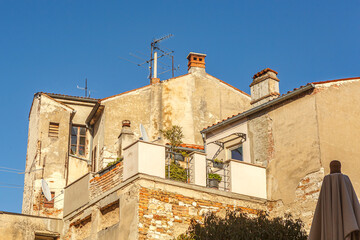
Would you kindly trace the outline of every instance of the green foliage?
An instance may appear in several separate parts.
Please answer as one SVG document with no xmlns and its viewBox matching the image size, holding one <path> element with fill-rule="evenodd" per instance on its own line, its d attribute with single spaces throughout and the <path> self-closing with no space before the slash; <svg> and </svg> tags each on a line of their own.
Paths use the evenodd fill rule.
<svg viewBox="0 0 360 240">
<path fill-rule="evenodd" d="M 187 232 L 179 236 L 176 240 L 205 240 L 209 239 L 226 240 L 307 240 L 307 235 L 303 228 L 304 224 L 300 219 L 292 219 L 291 215 L 287 215 L 283 218 L 278 218 L 270 219 L 266 214 L 262 213 L 259 214 L 255 217 L 250 217 L 245 213 L 233 211 L 229 211 L 224 218 L 217 217 L 214 213 L 212 213 L 206 217 L 203 224 L 198 223 L 194 220 L 191 221 L 191 224 Z"/>
<path fill-rule="evenodd" d="M 173 162 L 171 162 L 170 167 L 170 179 L 185 182 L 187 182 L 187 176 L 186 169 L 183 168 L 177 164 Z M 165 172 L 165 176 L 168 177 L 168 166 L 166 166 Z"/>
<path fill-rule="evenodd" d="M 209 173 L 208 176 L 209 179 L 215 179 L 219 181 L 220 183 L 222 179 L 222 178 L 219 174 L 213 173 Z"/>
<path fill-rule="evenodd" d="M 114 165 L 122 161 L 124 159 L 122 158 L 117 158 L 117 159 L 113 161 L 108 163 L 106 167 L 109 167 Z"/>
<path fill-rule="evenodd" d="M 164 135 L 162 136 L 169 141 L 172 148 L 176 148 L 177 147 L 182 143 L 182 139 L 184 136 L 181 127 L 177 125 L 173 125 L 172 128 L 165 130 L 160 130 L 160 133 Z"/>
<path fill-rule="evenodd" d="M 186 158 L 187 157 L 190 155 L 185 151 L 181 151 L 182 156 Z"/>
<path fill-rule="evenodd" d="M 219 163 L 223 163 L 223 161 L 216 158 L 215 157 L 214 162 Z"/>
</svg>

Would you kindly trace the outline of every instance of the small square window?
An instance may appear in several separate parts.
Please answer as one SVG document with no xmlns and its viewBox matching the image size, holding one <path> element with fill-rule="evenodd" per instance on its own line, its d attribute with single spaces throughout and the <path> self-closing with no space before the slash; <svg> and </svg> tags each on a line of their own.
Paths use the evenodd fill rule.
<svg viewBox="0 0 360 240">
<path fill-rule="evenodd" d="M 229 150 L 229 158 L 232 159 L 241 161 L 245 160 L 243 158 L 243 149 L 242 145 L 235 145 L 237 146 L 230 147 Z"/>
</svg>

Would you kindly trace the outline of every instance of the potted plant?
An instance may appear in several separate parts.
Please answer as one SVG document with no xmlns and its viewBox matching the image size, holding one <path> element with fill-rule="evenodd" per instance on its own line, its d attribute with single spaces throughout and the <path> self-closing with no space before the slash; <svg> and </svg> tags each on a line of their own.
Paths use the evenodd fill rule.
<svg viewBox="0 0 360 240">
<path fill-rule="evenodd" d="M 174 155 L 174 160 L 177 161 L 184 161 L 184 157 L 182 153 L 179 153 L 175 152 Z"/>
<path fill-rule="evenodd" d="M 213 167 L 217 168 L 221 168 L 222 170 L 223 166 L 223 163 L 224 165 L 223 161 L 216 158 L 213 160 Z"/>
<path fill-rule="evenodd" d="M 219 174 L 213 173 L 209 173 L 208 175 L 209 183 L 209 187 L 212 188 L 217 188 L 218 190 L 219 186 L 220 181 L 221 183 L 222 178 Z"/>
</svg>

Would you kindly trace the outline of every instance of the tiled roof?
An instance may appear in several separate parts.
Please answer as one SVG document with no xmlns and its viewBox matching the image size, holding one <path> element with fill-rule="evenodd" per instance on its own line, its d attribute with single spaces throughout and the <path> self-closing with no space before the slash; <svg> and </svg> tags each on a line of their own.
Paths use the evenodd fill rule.
<svg viewBox="0 0 360 240">
<path fill-rule="evenodd" d="M 285 94 L 280 95 L 279 97 L 270 101 L 269 102 L 273 101 L 279 98 L 289 94 L 293 92 L 301 89 L 307 86 L 313 85 L 317 85 L 322 84 L 336 82 L 350 80 L 354 80 L 359 79 L 360 81 L 360 77 L 354 77 L 356 78 L 351 78 L 337 79 L 333 80 L 323 81 L 308 83 L 307 85 L 303 86 L 303 85 L 298 88 L 295 88 L 291 91 L 289 91 Z M 211 125 L 203 129 L 204 130 L 205 130 L 216 125 L 228 120 L 241 114 L 245 112 L 240 112 L 240 113 L 230 116 L 229 117 Z M 276 72 L 270 69 L 269 68 L 268 71 L 272 71 L 276 73 Z M 268 69 L 266 69 L 262 70 L 264 71 Z M 255 78 L 255 75 L 254 76 Z"/>
<path fill-rule="evenodd" d="M 257 73 L 253 76 L 253 80 L 254 79 L 270 71 L 271 72 L 275 73 L 276 75 L 279 73 L 269 68 L 265 68 L 267 69 L 264 69 L 261 71 Z"/>
<path fill-rule="evenodd" d="M 98 101 L 99 99 L 87 97 L 75 96 L 61 94 L 53 93 L 42 92 L 38 92 L 33 95 L 40 94 L 46 94 L 52 97 L 56 97 L 69 98 L 74 98 L 88 100 L 94 100 Z"/>
<path fill-rule="evenodd" d="M 211 127 L 221 123 L 227 120 L 237 116 L 245 112 L 239 112 L 239 113 L 228 117 L 217 122 L 204 128 L 203 130 L 207 129 Z M 285 94 L 279 95 L 279 97 L 285 96 L 286 95 L 296 90 L 298 90 L 305 87 L 305 86 L 300 86 L 299 88 L 295 88 L 291 91 L 289 91 Z M 308 83 L 306 86 L 309 85 L 311 85 L 311 83 Z"/>
<path fill-rule="evenodd" d="M 192 144 L 187 144 L 183 143 L 178 146 L 184 148 L 196 149 L 200 150 L 204 150 L 204 146 L 200 145 Z M 171 145 L 168 143 L 166 143 L 166 145 Z"/>
</svg>

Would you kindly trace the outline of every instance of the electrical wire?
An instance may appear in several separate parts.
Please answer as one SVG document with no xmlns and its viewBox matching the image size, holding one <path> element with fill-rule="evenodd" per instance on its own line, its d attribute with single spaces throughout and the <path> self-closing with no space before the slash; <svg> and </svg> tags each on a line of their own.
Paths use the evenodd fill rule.
<svg viewBox="0 0 360 240">
<path fill-rule="evenodd" d="M 0 172 L 4 172 L 13 173 L 20 174 L 21 172 L 9 170 L 0 169 Z"/>
<path fill-rule="evenodd" d="M 24 171 L 22 170 L 12 168 L 4 167 L 0 166 L 0 168 L 11 170 L 22 172 Z"/>
</svg>

